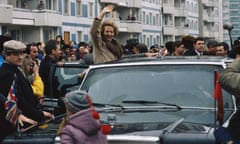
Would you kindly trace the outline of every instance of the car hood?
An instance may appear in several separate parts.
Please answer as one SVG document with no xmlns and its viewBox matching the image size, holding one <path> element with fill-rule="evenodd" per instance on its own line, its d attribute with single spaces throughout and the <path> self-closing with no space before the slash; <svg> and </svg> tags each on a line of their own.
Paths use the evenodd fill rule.
<svg viewBox="0 0 240 144">
<path fill-rule="evenodd" d="M 214 125 L 207 125 L 207 120 L 203 117 L 209 117 L 209 115 L 213 115 L 213 112 L 209 111 L 201 111 L 193 113 L 188 111 L 189 114 L 187 116 L 187 111 L 181 111 L 177 112 L 145 112 L 123 113 L 101 113 L 101 119 L 103 123 L 108 124 L 112 126 L 112 130 L 108 137 L 109 141 L 116 142 L 122 142 L 127 141 L 142 142 L 143 139 L 148 140 L 153 143 L 161 141 L 165 141 L 167 143 L 177 143 L 181 142 L 187 144 L 189 140 L 190 144 L 191 143 L 196 140 L 200 141 L 202 143 L 214 143 L 215 139 L 213 133 L 214 129 Z M 214 119 L 211 120 L 214 121 Z"/>
<path fill-rule="evenodd" d="M 200 132 L 204 133 L 208 132 L 209 128 L 214 127 L 214 112 L 210 111 L 188 111 L 180 110 L 182 111 L 172 112 L 168 112 L 170 111 L 164 112 L 165 111 L 157 112 L 124 112 L 104 113 L 100 113 L 101 119 L 103 123 L 107 124 L 112 125 L 113 129 L 112 130 L 113 133 L 128 133 L 142 131 L 148 131 L 163 130 L 169 127 L 173 124 L 178 123 L 173 127 L 171 127 L 171 132 L 177 133 L 190 132 L 190 133 L 195 132 Z"/>
</svg>

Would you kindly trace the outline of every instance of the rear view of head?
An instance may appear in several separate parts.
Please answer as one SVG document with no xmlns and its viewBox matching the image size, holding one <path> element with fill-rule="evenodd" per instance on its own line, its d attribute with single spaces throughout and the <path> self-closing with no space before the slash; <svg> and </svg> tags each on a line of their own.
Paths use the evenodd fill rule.
<svg viewBox="0 0 240 144">
<path fill-rule="evenodd" d="M 11 38 L 4 35 L 0 35 L 0 55 L 1 55 L 3 50 L 3 46 L 4 42 L 11 40 Z"/>
<path fill-rule="evenodd" d="M 185 48 L 188 49 L 193 49 L 193 46 L 195 39 L 196 38 L 190 35 L 186 35 L 182 37 L 182 41 L 184 45 Z"/>
<path fill-rule="evenodd" d="M 88 102 L 87 93 L 83 91 L 75 90 L 77 91 L 74 91 L 67 93 L 63 100 L 64 100 L 65 105 L 67 110 L 68 110 L 72 113 L 75 113 L 81 110 L 88 109 L 90 107 Z"/>
</svg>

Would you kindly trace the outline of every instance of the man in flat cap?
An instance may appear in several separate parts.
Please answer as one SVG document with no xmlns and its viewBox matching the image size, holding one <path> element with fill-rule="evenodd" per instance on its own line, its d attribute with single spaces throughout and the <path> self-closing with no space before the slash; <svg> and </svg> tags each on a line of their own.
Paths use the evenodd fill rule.
<svg viewBox="0 0 240 144">
<path fill-rule="evenodd" d="M 24 57 L 24 53 L 26 48 L 25 44 L 19 41 L 11 40 L 3 43 L 3 50 L 4 62 L 0 70 L 0 94 L 3 98 L 4 96 L 9 100 L 10 95 L 15 98 L 17 110 L 15 117 L 16 117 L 16 123 L 12 122 L 13 118 L 9 119 L 7 118 L 8 112 L 6 108 L 6 102 L 1 99 L 0 104 L 0 130 L 1 128 L 0 137 L 0 142 L 8 135 L 14 132 L 17 128 L 18 124 L 25 126 L 30 124 L 34 124 L 40 121 L 44 120 L 45 117 L 53 117 L 50 113 L 42 111 L 40 107 L 39 101 L 37 99 L 33 94 L 32 88 L 30 84 L 23 74 L 20 68 Z"/>
</svg>

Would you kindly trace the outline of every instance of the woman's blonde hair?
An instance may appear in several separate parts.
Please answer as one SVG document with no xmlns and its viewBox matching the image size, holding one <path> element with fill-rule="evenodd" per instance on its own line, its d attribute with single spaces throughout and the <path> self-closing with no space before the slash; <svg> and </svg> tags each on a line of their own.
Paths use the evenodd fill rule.
<svg viewBox="0 0 240 144">
<path fill-rule="evenodd" d="M 33 63 L 32 59 L 29 55 L 25 55 L 24 60 L 23 58 L 22 66 L 21 66 L 26 76 L 28 76 L 32 74 L 31 70 L 30 69 L 31 64 Z"/>
<path fill-rule="evenodd" d="M 101 33 L 103 36 L 105 26 L 109 26 L 113 27 L 114 31 L 114 35 L 115 37 L 118 32 L 118 28 L 115 22 L 114 22 L 110 20 L 105 20 L 101 25 Z"/>
</svg>

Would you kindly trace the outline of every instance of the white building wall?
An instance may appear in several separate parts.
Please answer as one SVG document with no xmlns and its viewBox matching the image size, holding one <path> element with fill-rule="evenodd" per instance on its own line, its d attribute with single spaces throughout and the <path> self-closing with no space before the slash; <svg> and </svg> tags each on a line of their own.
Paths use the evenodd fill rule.
<svg viewBox="0 0 240 144">
<path fill-rule="evenodd" d="M 155 3 L 151 3 L 147 1 L 143 1 L 142 4 L 141 14 L 142 30 L 143 28 L 141 36 L 140 41 L 144 43 L 148 46 L 148 48 L 153 45 L 159 45 L 157 46 L 163 45 L 162 38 L 162 14 L 161 10 L 162 4 L 161 6 L 161 1 L 159 1 Z M 143 18 L 143 13 L 145 13 L 145 18 Z M 159 16 L 158 17 L 158 18 L 155 17 Z"/>
</svg>

